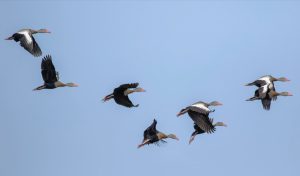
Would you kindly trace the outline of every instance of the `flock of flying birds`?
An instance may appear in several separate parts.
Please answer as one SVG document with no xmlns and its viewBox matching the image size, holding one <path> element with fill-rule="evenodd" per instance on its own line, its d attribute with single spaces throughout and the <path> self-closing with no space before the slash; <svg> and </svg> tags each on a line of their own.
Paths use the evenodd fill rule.
<svg viewBox="0 0 300 176">
<path fill-rule="evenodd" d="M 214 123 L 212 118 L 209 117 L 209 113 L 216 111 L 208 108 L 211 106 L 220 106 L 222 103 L 215 101 L 207 103 L 199 101 L 181 110 L 177 115 L 178 117 L 187 113 L 194 122 L 194 131 L 191 135 L 189 142 L 190 144 L 195 139 L 196 135 L 204 133 L 212 133 L 216 130 L 216 126 L 227 126 L 224 122 L 218 122 Z M 261 100 L 264 110 L 270 110 L 271 102 L 276 100 L 278 96 L 292 96 L 292 94 L 288 92 L 277 92 L 275 88 L 274 81 L 279 81 L 285 82 L 290 81 L 286 77 L 276 78 L 269 75 L 260 78 L 250 83 L 246 84 L 246 86 L 257 86 L 258 88 L 255 92 L 252 98 L 247 99 L 247 101 Z M 59 75 L 54 66 L 50 55 L 46 55 L 42 60 L 41 67 L 42 71 L 41 72 L 44 84 L 34 89 L 35 90 L 50 89 L 54 89 L 58 87 L 77 87 L 78 85 L 74 83 L 64 83 L 59 80 Z M 33 34 L 42 33 L 51 33 L 46 29 L 35 30 L 31 29 L 22 29 L 6 39 L 7 40 L 13 40 L 20 43 L 22 47 L 34 56 L 38 57 L 42 55 L 42 51 L 33 36 Z M 135 92 L 145 92 L 144 88 L 138 87 L 139 83 L 133 83 L 129 84 L 123 84 L 114 89 L 112 93 L 104 97 L 103 100 L 105 102 L 112 99 L 118 104 L 130 108 L 139 106 L 139 104 L 134 105 L 129 98 L 128 95 Z M 147 144 L 158 144 L 158 142 L 166 142 L 165 139 L 169 138 L 179 140 L 173 133 L 168 135 L 156 129 L 157 121 L 154 119 L 152 124 L 144 131 L 144 138 L 141 144 L 138 145 L 139 148 Z"/>
</svg>

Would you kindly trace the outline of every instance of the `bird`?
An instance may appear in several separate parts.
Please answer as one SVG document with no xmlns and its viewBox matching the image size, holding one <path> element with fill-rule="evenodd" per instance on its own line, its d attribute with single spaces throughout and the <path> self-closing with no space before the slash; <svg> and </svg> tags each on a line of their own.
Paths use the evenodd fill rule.
<svg viewBox="0 0 300 176">
<path fill-rule="evenodd" d="M 276 78 L 270 75 L 265 75 L 254 81 L 245 85 L 246 86 L 250 86 L 254 85 L 258 87 L 260 87 L 270 83 L 274 83 L 272 82 L 277 81 L 286 82 L 291 81 L 285 77 Z"/>
<path fill-rule="evenodd" d="M 136 92 L 145 92 L 144 88 L 138 87 L 139 83 L 131 83 L 129 84 L 123 84 L 118 87 L 114 89 L 113 93 L 110 94 L 106 96 L 102 99 L 103 101 L 104 102 L 105 102 L 113 98 L 117 104 L 130 108 L 133 107 L 138 107 L 139 105 L 140 104 L 135 105 L 132 103 L 128 96 L 130 94 Z"/>
<path fill-rule="evenodd" d="M 51 33 L 49 30 L 45 29 L 33 30 L 35 29 L 22 29 L 15 33 L 11 36 L 5 39 L 6 40 L 13 40 L 16 42 L 20 42 L 20 44 L 21 46 L 35 57 L 38 57 L 42 55 L 42 52 L 39 46 L 35 40 L 33 36 L 33 34 L 42 33 Z"/>
<path fill-rule="evenodd" d="M 194 128 L 195 130 L 191 135 L 189 142 L 190 145 L 194 139 L 195 139 L 196 135 L 205 133 L 205 131 L 201 129 L 198 125 L 194 123 Z M 211 118 L 209 118 L 210 122 L 212 123 L 214 127 L 218 126 L 222 126 L 227 127 L 227 125 L 225 123 L 221 122 L 213 123 L 213 119 Z"/>
<path fill-rule="evenodd" d="M 258 87 L 261 87 L 265 85 L 270 84 L 269 87 L 271 89 L 274 91 L 276 91 L 274 83 L 276 81 L 286 82 L 291 81 L 285 77 L 276 78 L 270 75 L 265 75 L 254 81 L 245 85 L 246 86 L 252 86 L 254 85 Z M 271 99 L 275 101 L 278 98 L 275 96 Z"/>
<path fill-rule="evenodd" d="M 157 122 L 156 119 L 154 119 L 152 124 L 145 130 L 143 135 L 144 137 L 142 143 L 138 145 L 138 149 L 139 148 L 147 144 L 158 144 L 160 141 L 165 143 L 166 141 L 164 139 L 170 138 L 172 139 L 179 140 L 175 134 L 171 134 L 167 135 L 161 132 L 156 129 Z"/>
<path fill-rule="evenodd" d="M 266 110 L 270 110 L 271 104 L 272 99 L 274 99 L 274 97 L 281 96 L 292 96 L 292 94 L 288 92 L 277 92 L 270 87 L 271 85 L 272 84 L 267 84 L 261 87 L 260 87 L 255 91 L 254 96 L 246 100 L 247 101 L 261 100 L 263 107 Z"/>
<path fill-rule="evenodd" d="M 215 130 L 215 128 L 208 117 L 210 112 L 214 112 L 214 110 L 211 110 L 207 107 L 212 106 L 219 106 L 223 104 L 217 101 L 214 101 L 210 103 L 206 103 L 201 101 L 198 102 L 193 104 L 181 110 L 177 115 L 177 117 L 178 117 L 186 113 L 187 113 L 197 126 L 207 133 L 213 133 Z"/>
<path fill-rule="evenodd" d="M 32 90 L 52 89 L 54 89 L 58 87 L 66 87 L 64 86 L 71 87 L 77 87 L 78 85 L 74 83 L 64 83 L 59 81 L 59 76 L 58 72 L 56 72 L 55 68 L 52 62 L 52 58 L 51 55 L 46 55 L 42 60 L 41 67 L 42 71 L 41 72 L 44 83 L 43 85 L 38 87 Z"/>
</svg>

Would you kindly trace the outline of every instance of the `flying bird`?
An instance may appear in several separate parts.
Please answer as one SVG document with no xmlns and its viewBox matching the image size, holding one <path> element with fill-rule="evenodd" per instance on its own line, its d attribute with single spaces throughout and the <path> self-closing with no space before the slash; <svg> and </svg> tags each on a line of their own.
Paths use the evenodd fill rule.
<svg viewBox="0 0 300 176">
<path fill-rule="evenodd" d="M 37 30 L 29 29 L 23 29 L 15 33 L 10 37 L 6 38 L 6 40 L 13 40 L 16 42 L 20 42 L 20 45 L 26 50 L 34 56 L 37 57 L 42 55 L 42 52 L 39 46 L 35 40 L 33 36 L 33 34 L 42 33 L 49 33 L 51 32 L 46 29 L 41 29 Z"/>
<path fill-rule="evenodd" d="M 128 96 L 130 94 L 136 92 L 145 92 L 144 88 L 138 87 L 139 83 L 132 83 L 130 84 L 123 84 L 118 87 L 114 89 L 113 93 L 106 96 L 102 99 L 105 102 L 113 98 L 117 104 L 122 105 L 129 108 L 134 107 L 138 107 L 139 105 L 140 104 L 135 105 L 132 103 Z"/>
<path fill-rule="evenodd" d="M 276 78 L 270 75 L 265 75 L 267 76 L 263 76 L 256 80 L 252 82 L 245 85 L 246 86 L 252 86 L 254 85 L 258 87 L 263 87 L 261 86 L 270 85 L 268 86 L 271 90 L 276 91 L 274 83 L 276 81 L 286 82 L 291 81 L 285 77 Z M 276 100 L 277 98 L 277 96 L 275 96 L 271 99 Z"/>
<path fill-rule="evenodd" d="M 170 139 L 180 140 L 175 136 L 177 135 L 171 134 L 167 135 L 161 132 L 156 129 L 157 121 L 154 119 L 152 124 L 144 131 L 144 138 L 141 144 L 138 145 L 138 149 L 139 148 L 147 144 L 158 144 L 159 141 L 163 142 L 167 142 L 163 139 L 172 138 Z"/>
<path fill-rule="evenodd" d="M 259 88 L 255 91 L 254 96 L 246 100 L 247 101 L 261 100 L 263 107 L 266 110 L 270 110 L 271 104 L 272 99 L 274 99 L 274 97 L 281 96 L 292 96 L 292 94 L 288 92 L 277 92 L 270 87 L 271 85 L 272 84 L 267 84 Z"/>
<path fill-rule="evenodd" d="M 210 103 L 206 103 L 201 101 L 198 102 L 193 104 L 181 110 L 177 115 L 178 117 L 186 113 L 187 113 L 197 126 L 207 133 L 212 133 L 215 131 L 215 127 L 210 120 L 208 116 L 210 112 L 214 112 L 214 110 L 211 110 L 207 107 L 212 106 L 219 106 L 223 104 L 217 101 L 214 101 Z"/>
<path fill-rule="evenodd" d="M 66 87 L 64 86 L 71 87 L 77 87 L 78 85 L 74 83 L 64 83 L 59 81 L 59 76 L 58 72 L 56 72 L 55 68 L 52 62 L 52 59 L 50 55 L 46 55 L 42 60 L 41 67 L 42 71 L 41 72 L 44 82 L 44 84 L 43 85 L 36 88 L 33 90 L 51 89 L 53 89 L 59 87 Z"/>
<path fill-rule="evenodd" d="M 194 139 L 195 139 L 196 135 L 205 133 L 205 131 L 198 126 L 198 125 L 194 123 L 194 128 L 195 130 L 191 135 L 189 142 L 190 145 Z M 214 127 L 218 126 L 222 126 L 227 127 L 227 125 L 225 123 L 221 122 L 213 123 L 213 119 L 211 118 L 209 118 L 209 119 L 211 123 L 211 125 L 212 123 Z"/>
</svg>

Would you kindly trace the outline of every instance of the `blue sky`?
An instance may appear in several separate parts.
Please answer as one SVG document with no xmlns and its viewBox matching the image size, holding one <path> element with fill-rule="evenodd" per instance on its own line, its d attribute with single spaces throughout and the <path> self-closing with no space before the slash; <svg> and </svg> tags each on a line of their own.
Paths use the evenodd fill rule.
<svg viewBox="0 0 300 176">
<path fill-rule="evenodd" d="M 0 42 L 2 63 L 0 67 L 1 81 L 0 101 L 1 105 L 0 118 L 0 176 L 57 176 L 144 175 L 191 175 L 266 176 L 299 175 L 300 155 L 298 102 L 300 53 L 299 46 L 300 36 L 299 31 L 300 3 L 291 1 L 287 2 L 279 1 L 250 2 L 240 1 L 210 2 L 156 1 L 140 2 L 136 1 L 90 2 L 71 1 L 57 2 L 7 2 L 1 1 L 0 6 L 1 33 L 0 38 L 5 38 L 22 28 L 48 28 L 53 33 L 34 35 L 44 54 L 51 54 L 56 68 L 62 81 L 79 83 L 79 88 L 64 88 L 35 92 L 31 90 L 43 83 L 40 71 L 41 58 L 34 58 L 16 43 L 4 40 Z M 215 134 L 197 136 L 192 145 L 188 145 L 188 139 L 193 131 L 192 120 L 186 115 L 179 119 L 175 114 L 182 108 L 199 100 L 208 101 L 218 100 L 224 104 L 211 114 L 215 121 L 222 121 L 229 125 L 225 128 L 219 127 Z M 276 83 L 277 91 L 291 91 L 294 97 L 280 97 L 276 102 L 272 102 L 271 112 L 263 110 L 260 102 L 246 102 L 245 100 L 253 95 L 255 88 L 242 86 L 268 73 L 276 77 L 285 76 L 293 81 L 286 83 Z M 121 83 L 138 82 L 148 92 L 131 95 L 134 104 L 141 104 L 138 108 L 127 109 L 112 102 L 102 103 L 101 99 Z M 152 123 L 153 117 L 158 120 L 157 128 L 166 133 L 175 133 L 181 141 L 168 140 L 168 143 L 161 146 L 147 146 L 140 149 L 136 148 L 142 139 L 143 130 Z"/>
</svg>

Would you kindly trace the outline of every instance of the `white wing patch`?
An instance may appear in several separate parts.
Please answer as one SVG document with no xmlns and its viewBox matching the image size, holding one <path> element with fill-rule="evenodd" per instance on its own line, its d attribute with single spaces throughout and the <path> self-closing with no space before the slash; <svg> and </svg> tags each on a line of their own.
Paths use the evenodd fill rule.
<svg viewBox="0 0 300 176">
<path fill-rule="evenodd" d="M 16 32 L 23 35 L 24 35 L 28 44 L 31 44 L 33 42 L 31 37 L 27 31 L 19 31 L 21 32 Z"/>
<path fill-rule="evenodd" d="M 201 109 L 202 109 L 209 112 L 211 110 L 205 106 L 201 103 L 197 103 L 192 105 L 190 105 Z"/>
<path fill-rule="evenodd" d="M 261 80 L 266 82 L 266 86 L 267 85 L 271 83 L 270 76 L 264 76 L 260 78 L 257 80 Z"/>
<path fill-rule="evenodd" d="M 270 84 L 267 84 L 263 86 L 263 93 L 266 93 L 268 89 L 269 85 Z"/>
</svg>

